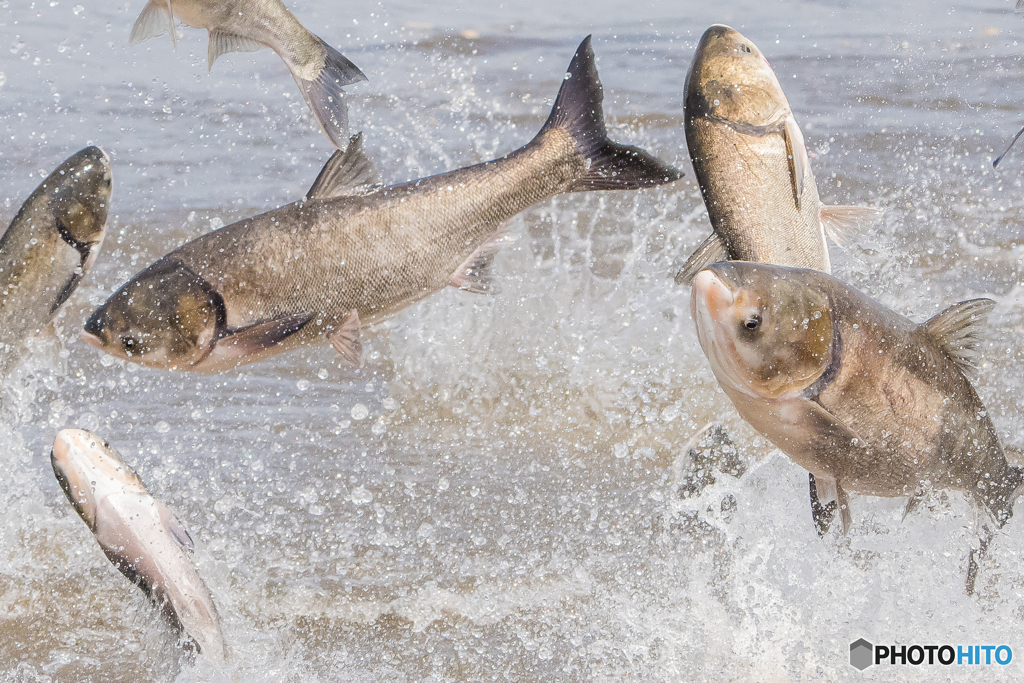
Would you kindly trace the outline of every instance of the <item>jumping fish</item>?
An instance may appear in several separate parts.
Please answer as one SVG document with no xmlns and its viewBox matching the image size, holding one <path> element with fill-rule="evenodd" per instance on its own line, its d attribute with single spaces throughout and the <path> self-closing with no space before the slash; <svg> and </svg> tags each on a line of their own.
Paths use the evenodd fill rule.
<svg viewBox="0 0 1024 683">
<path fill-rule="evenodd" d="M 51 454 L 51 462 L 56 477 L 72 505 L 92 532 L 106 556 L 122 574 L 146 593 L 173 625 L 186 634 L 204 655 L 219 663 L 225 662 L 227 652 L 216 609 L 209 590 L 196 571 L 191 556 L 194 542 L 169 509 L 149 495 L 138 475 L 107 443 L 93 433 L 78 429 L 64 429 L 56 435 Z"/>
<path fill-rule="evenodd" d="M 702 270 L 694 280 L 690 304 L 701 344 L 717 380 L 743 418 L 815 478 L 821 501 L 837 501 L 845 530 L 851 522 L 846 498 L 849 491 L 888 497 L 909 496 L 908 512 L 928 486 L 961 490 L 988 511 L 1000 528 L 1010 519 L 1024 479 L 1021 468 L 1009 464 L 986 409 L 969 380 L 977 359 L 978 331 L 995 302 L 978 298 L 952 306 L 919 325 L 825 273 L 742 262 L 721 262 Z"/>
<path fill-rule="evenodd" d="M 87 147 L 66 160 L 43 181 L 28 198 L 0 239 L 0 355 L 4 368 L 15 357 L 13 353 L 27 337 L 46 326 L 74 291 L 95 260 L 104 237 L 111 190 L 111 167 L 107 155 L 97 147 Z"/>
<path fill-rule="evenodd" d="M 360 328 L 389 316 L 449 285 L 475 292 L 489 291 L 490 260 L 504 242 L 503 223 L 533 204 L 564 192 L 651 187 L 679 179 L 681 173 L 636 147 L 617 144 L 607 138 L 602 109 L 602 91 L 588 37 L 580 45 L 564 78 L 550 117 L 534 140 L 503 158 L 395 186 L 380 188 L 356 136 L 345 152 L 337 152 L 318 177 L 306 199 L 210 232 L 166 255 L 119 289 L 87 320 L 83 337 L 104 351 L 129 361 L 159 368 L 216 372 L 308 344 L 330 342 L 349 362 L 360 363 Z"/>
<path fill-rule="evenodd" d="M 821 205 L 802 134 L 775 73 L 759 49 L 750 40 L 726 25 L 714 25 L 703 34 L 687 76 L 684 122 L 689 152 L 714 232 L 686 262 L 676 278 L 677 284 L 688 284 L 705 265 L 725 258 L 832 272 L 825 232 L 842 246 L 851 233 L 875 221 L 878 211 L 869 207 Z"/>
<path fill-rule="evenodd" d="M 208 68 L 212 69 L 214 61 L 224 53 L 256 51 L 266 47 L 273 49 L 286 64 L 321 129 L 335 147 L 342 149 L 347 141 L 348 117 L 342 87 L 367 79 L 358 67 L 321 39 L 307 30 L 286 8 L 280 0 L 150 0 L 136 21 L 129 38 L 131 44 L 136 44 L 169 31 L 176 48 L 175 20 L 196 28 L 208 29 Z"/>
</svg>

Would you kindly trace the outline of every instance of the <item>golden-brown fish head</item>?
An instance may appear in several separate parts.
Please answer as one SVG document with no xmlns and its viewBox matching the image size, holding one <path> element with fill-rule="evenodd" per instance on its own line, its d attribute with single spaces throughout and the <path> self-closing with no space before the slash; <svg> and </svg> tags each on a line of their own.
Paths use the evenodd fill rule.
<svg viewBox="0 0 1024 683">
<path fill-rule="evenodd" d="M 150 367 L 175 370 L 187 370 L 207 357 L 212 351 L 225 325 L 226 313 L 223 299 L 211 284 L 182 264 L 166 258 L 158 261 L 140 273 L 111 296 L 86 322 L 82 336 L 87 342 L 116 357 Z"/>
<path fill-rule="evenodd" d="M 110 160 L 102 149 L 92 146 L 80 151 L 68 159 L 50 174 L 40 187 L 47 195 L 57 230 L 64 241 L 81 253 L 83 274 L 90 268 L 95 259 L 104 238 L 112 188 L 112 178 Z"/>
<path fill-rule="evenodd" d="M 687 117 L 708 117 L 726 121 L 735 125 L 740 132 L 745 132 L 746 127 L 772 126 L 782 121 L 790 112 L 790 107 L 775 73 L 756 45 L 737 31 L 725 25 L 713 25 L 702 36 L 686 79 L 686 95 L 685 108 Z"/>
<path fill-rule="evenodd" d="M 827 294 L 804 281 L 804 274 L 811 271 L 740 262 L 721 262 L 702 270 L 694 280 L 691 296 L 691 311 L 697 328 L 699 341 L 719 382 L 748 395 L 768 399 L 784 399 L 798 396 L 824 373 L 832 361 L 834 338 L 832 310 Z"/>
<path fill-rule="evenodd" d="M 97 505 L 108 494 L 125 492 L 146 493 L 144 485 L 132 467 L 123 461 L 119 454 L 105 441 L 94 433 L 79 429 L 63 429 L 56 435 L 51 452 L 51 463 L 57 479 L 72 505 L 91 530 L 96 531 Z"/>
</svg>

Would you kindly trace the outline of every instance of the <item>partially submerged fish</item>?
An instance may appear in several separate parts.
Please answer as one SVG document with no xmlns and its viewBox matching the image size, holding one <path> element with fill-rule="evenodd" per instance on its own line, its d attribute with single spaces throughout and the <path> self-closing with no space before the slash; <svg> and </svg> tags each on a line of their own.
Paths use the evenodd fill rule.
<svg viewBox="0 0 1024 683">
<path fill-rule="evenodd" d="M 88 147 L 67 159 L 45 179 L 27 199 L 0 240 L 0 357 L 4 358 L 0 365 L 6 366 L 13 357 L 13 353 L 25 339 L 48 324 L 74 291 L 96 258 L 104 236 L 111 191 L 111 167 L 107 155 L 97 147 Z"/>
<path fill-rule="evenodd" d="M 1000 528 L 1011 516 L 1023 479 L 1021 468 L 1008 464 L 994 428 L 968 377 L 975 364 L 979 329 L 995 302 L 983 298 L 959 303 L 918 325 L 825 273 L 742 262 L 722 262 L 701 271 L 693 282 L 691 306 L 701 345 L 719 383 L 743 418 L 815 478 L 822 501 L 838 501 L 845 531 L 850 522 L 846 491 L 889 497 L 910 496 L 907 511 L 913 508 L 921 491 L 930 487 L 961 490 L 990 513 Z"/>
<path fill-rule="evenodd" d="M 286 8 L 280 0 L 150 0 L 136 21 L 130 36 L 130 43 L 136 44 L 169 30 L 176 47 L 175 19 L 189 26 L 208 29 L 208 66 L 211 70 L 216 57 L 231 52 L 249 52 L 268 47 L 274 50 L 286 64 L 321 129 L 335 147 L 342 149 L 347 141 L 348 117 L 342 87 L 367 79 L 358 67 L 321 39 L 307 30 Z"/>
<path fill-rule="evenodd" d="M 360 327 L 383 319 L 449 285 L 471 291 L 489 291 L 489 263 L 504 241 L 502 224 L 531 205 L 563 192 L 651 187 L 678 179 L 682 173 L 635 147 L 616 144 L 607 138 L 602 112 L 602 94 L 589 37 L 583 41 L 569 66 L 549 119 L 534 140 L 504 158 L 381 189 L 355 137 L 346 152 L 334 154 L 304 200 L 213 231 L 173 251 L 134 277 L 107 300 L 85 324 L 84 338 L 106 352 L 139 364 L 168 369 L 217 372 L 307 344 L 330 342 L 349 362 L 360 362 Z"/>
<path fill-rule="evenodd" d="M 201 653 L 219 663 L 225 662 L 227 651 L 210 591 L 196 571 L 192 558 L 193 541 L 169 509 L 149 495 L 135 471 L 101 438 L 90 432 L 78 429 L 63 429 L 55 439 L 51 454 L 51 461 L 55 475 L 72 505 L 92 532 L 106 556 L 122 574 L 144 591 L 172 623 L 197 645 Z"/>
<path fill-rule="evenodd" d="M 726 25 L 713 25 L 703 35 L 686 78 L 685 127 L 688 149 L 714 232 L 689 259 L 676 277 L 677 284 L 688 284 L 705 265 L 725 258 L 832 272 L 825 234 L 843 245 L 849 233 L 875 221 L 877 210 L 863 207 L 825 206 L 821 203 L 810 166 L 803 136 L 775 73 L 759 49 L 751 41 Z"/>
</svg>

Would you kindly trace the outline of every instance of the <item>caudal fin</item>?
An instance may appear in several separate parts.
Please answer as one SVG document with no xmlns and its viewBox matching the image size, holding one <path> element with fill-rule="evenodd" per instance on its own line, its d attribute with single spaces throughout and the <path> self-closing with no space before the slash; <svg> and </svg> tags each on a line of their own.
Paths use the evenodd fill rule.
<svg viewBox="0 0 1024 683">
<path fill-rule="evenodd" d="M 551 113 L 539 136 L 553 129 L 563 129 L 572 135 L 585 162 L 585 170 L 568 191 L 584 191 L 639 188 L 656 186 L 676 180 L 683 176 L 682 172 L 660 161 L 639 147 L 618 144 L 608 139 L 603 114 L 603 89 L 599 79 L 591 46 L 591 37 L 587 36 L 580 45 L 568 68 Z"/>
<path fill-rule="evenodd" d="M 1003 527 L 1013 515 L 1013 507 L 1016 500 L 1024 488 L 1024 469 L 1015 465 L 1007 465 L 1006 474 L 1001 482 L 990 484 L 981 495 L 986 506 L 992 514 L 999 528 Z"/>
<path fill-rule="evenodd" d="M 321 40 L 321 44 L 326 49 L 325 64 L 319 75 L 314 80 L 306 80 L 295 74 L 295 79 L 320 128 L 337 149 L 344 149 L 348 141 L 348 117 L 347 108 L 342 87 L 368 79 L 358 67 L 332 47 Z"/>
</svg>

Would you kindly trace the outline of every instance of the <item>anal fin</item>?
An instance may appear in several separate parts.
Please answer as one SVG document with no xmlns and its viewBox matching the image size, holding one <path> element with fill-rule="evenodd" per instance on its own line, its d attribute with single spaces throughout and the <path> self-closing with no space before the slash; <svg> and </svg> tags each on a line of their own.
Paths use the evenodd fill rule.
<svg viewBox="0 0 1024 683">
<path fill-rule="evenodd" d="M 718 232 L 713 232 L 697 249 L 689 258 L 675 277 L 675 285 L 690 285 L 697 274 L 708 265 L 725 259 L 728 254 L 728 248 L 722 236 Z"/>
<path fill-rule="evenodd" d="M 465 260 L 455 272 L 449 281 L 449 285 L 464 291 L 481 294 L 496 294 L 499 288 L 493 276 L 493 258 L 500 249 L 516 239 L 507 234 L 503 228 L 497 231 Z"/>
<path fill-rule="evenodd" d="M 328 338 L 335 349 L 346 361 L 356 367 L 361 367 L 362 359 L 361 326 L 357 310 L 353 309 L 345 319 L 341 325 L 329 334 Z"/>
<path fill-rule="evenodd" d="M 212 66 L 218 57 L 231 52 L 255 52 L 267 46 L 251 38 L 218 29 L 208 29 L 208 70 L 212 70 Z"/>
<path fill-rule="evenodd" d="M 268 320 L 259 322 L 252 325 L 227 331 L 216 342 L 213 353 L 220 359 L 239 359 L 263 353 L 300 331 L 313 319 L 313 314 L 284 314 Z"/>
<path fill-rule="evenodd" d="M 173 18 L 170 14 L 170 3 L 151 0 L 142 11 L 134 24 L 129 37 L 129 43 L 134 45 L 162 34 L 168 30 L 168 22 L 172 36 L 176 44 L 176 39 Z"/>
</svg>

